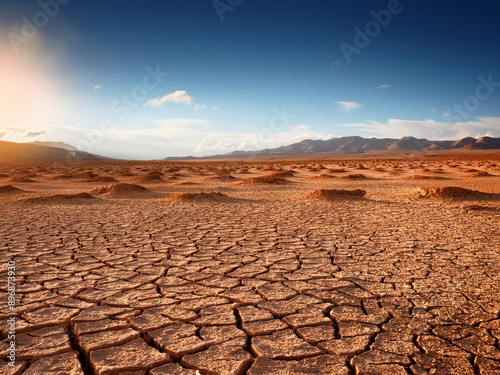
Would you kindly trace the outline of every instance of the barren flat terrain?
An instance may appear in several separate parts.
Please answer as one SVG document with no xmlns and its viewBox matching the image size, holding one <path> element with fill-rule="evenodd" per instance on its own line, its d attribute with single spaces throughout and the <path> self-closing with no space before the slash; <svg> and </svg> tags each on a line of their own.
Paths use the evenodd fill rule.
<svg viewBox="0 0 500 375">
<path fill-rule="evenodd" d="M 151 374 L 261 374 L 371 374 L 500 374 L 500 160 L 491 156 L 461 158 L 451 156 L 433 159 L 213 162 L 107 162 L 64 164 L 0 164 L 0 245 L 1 317 L 0 374 L 7 374 Z M 15 262 L 16 366 L 9 366 L 8 261 Z"/>
</svg>

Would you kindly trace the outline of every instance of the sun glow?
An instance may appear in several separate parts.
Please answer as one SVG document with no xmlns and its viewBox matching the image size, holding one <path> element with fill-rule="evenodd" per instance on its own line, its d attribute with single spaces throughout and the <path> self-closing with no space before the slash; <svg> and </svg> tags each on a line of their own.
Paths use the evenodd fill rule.
<svg viewBox="0 0 500 375">
<path fill-rule="evenodd" d="M 6 44 L 0 44 L 0 126 L 15 127 L 22 129 L 29 126 L 40 126 L 51 123 L 57 110 L 58 93 L 57 84 L 53 79 L 49 68 L 43 64 L 43 54 L 35 47 L 21 53 L 15 53 L 11 46 Z"/>
</svg>

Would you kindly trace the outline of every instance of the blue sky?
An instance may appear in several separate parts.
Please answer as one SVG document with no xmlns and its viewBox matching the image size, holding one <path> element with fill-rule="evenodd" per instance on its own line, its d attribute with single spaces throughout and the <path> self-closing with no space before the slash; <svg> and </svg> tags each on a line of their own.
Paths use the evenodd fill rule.
<svg viewBox="0 0 500 375">
<path fill-rule="evenodd" d="M 148 0 L 144 1 L 44 0 L 40 1 L 3 0 L 0 9 L 0 108 L 0 139 L 20 142 L 38 140 L 64 141 L 87 151 L 110 156 L 143 159 L 190 155 L 207 155 L 241 149 L 252 150 L 283 145 L 309 138 L 319 139 L 348 135 L 403 137 L 409 135 L 434 139 L 455 139 L 465 136 L 500 135 L 500 3 L 496 1 L 356 1 L 216 0 Z M 156 81 L 151 71 L 162 72 Z"/>
</svg>

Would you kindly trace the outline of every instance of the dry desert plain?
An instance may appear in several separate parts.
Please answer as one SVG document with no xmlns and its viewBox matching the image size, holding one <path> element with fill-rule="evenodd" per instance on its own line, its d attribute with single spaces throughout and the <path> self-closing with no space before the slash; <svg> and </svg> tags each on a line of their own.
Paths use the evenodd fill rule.
<svg viewBox="0 0 500 375">
<path fill-rule="evenodd" d="M 254 375 L 277 374 L 418 374 L 500 374 L 500 158 L 493 156 L 415 159 L 178 162 L 121 162 L 22 164 L 0 164 L 0 313 L 0 374 L 35 374 L 123 374 L 243 374 Z M 8 261 L 15 262 L 16 322 L 16 367 L 9 366 Z"/>
</svg>

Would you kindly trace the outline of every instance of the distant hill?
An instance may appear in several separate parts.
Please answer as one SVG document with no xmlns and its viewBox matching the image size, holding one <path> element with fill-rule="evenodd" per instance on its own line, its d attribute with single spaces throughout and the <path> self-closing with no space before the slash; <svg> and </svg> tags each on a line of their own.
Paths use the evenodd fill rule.
<svg viewBox="0 0 500 375">
<path fill-rule="evenodd" d="M 64 149 L 70 151 L 77 151 L 79 150 L 75 147 L 71 145 L 61 142 L 40 141 L 39 141 L 36 141 L 32 142 L 28 142 L 29 144 L 52 147 Z"/>
<path fill-rule="evenodd" d="M 404 137 L 400 139 L 392 138 L 365 138 L 358 136 L 351 136 L 322 140 L 314 140 L 308 139 L 289 145 L 276 148 L 253 151 L 234 151 L 229 153 L 198 158 L 192 156 L 184 157 L 169 157 L 162 160 L 182 160 L 215 159 L 266 156 L 307 155 L 328 152 L 337 152 L 343 154 L 360 154 L 370 151 L 401 151 L 428 150 L 426 151 L 461 149 L 465 151 L 475 149 L 479 150 L 500 149 L 500 138 L 484 137 L 477 139 L 469 137 L 454 141 L 450 140 L 442 141 L 430 141 L 424 138 Z M 17 143 L 0 141 L 0 163 L 5 162 L 81 162 L 115 160 L 113 159 L 81 151 L 70 145 L 60 142 L 43 142 Z"/>
<path fill-rule="evenodd" d="M 472 148 L 481 149 L 500 149 L 500 138 L 486 137 L 481 137 L 475 143 L 468 145 Z"/>
<path fill-rule="evenodd" d="M 452 143 L 451 148 L 462 148 L 466 146 L 472 145 L 472 144 L 476 143 L 477 139 L 471 137 L 467 137 L 456 141 Z"/>
<path fill-rule="evenodd" d="M 500 149 L 500 138 L 484 137 L 477 139 L 470 137 L 455 141 L 450 140 L 440 141 L 431 141 L 424 138 L 420 139 L 413 137 L 404 137 L 400 139 L 394 138 L 365 138 L 358 136 L 349 136 L 345 137 L 333 138 L 326 140 L 314 140 L 308 139 L 289 145 L 276 148 L 253 151 L 234 151 L 226 154 L 203 157 L 203 159 L 212 158 L 223 158 L 246 157 L 264 156 L 303 155 L 326 152 L 339 152 L 353 154 L 360 154 L 369 151 L 402 151 L 423 150 L 434 151 L 432 150 L 471 149 Z M 163 160 L 185 160 L 188 158 L 167 158 Z M 188 159 L 195 159 L 192 156 Z"/>
<path fill-rule="evenodd" d="M 111 160 L 111 159 L 78 150 L 70 150 L 63 148 L 54 147 L 31 143 L 19 143 L 0 141 L 0 163 L 25 162 L 73 162 L 80 161 L 84 162 L 93 161 Z M 59 142 L 54 143 L 59 145 Z M 73 146 L 65 145 L 71 147 Z"/>
</svg>

